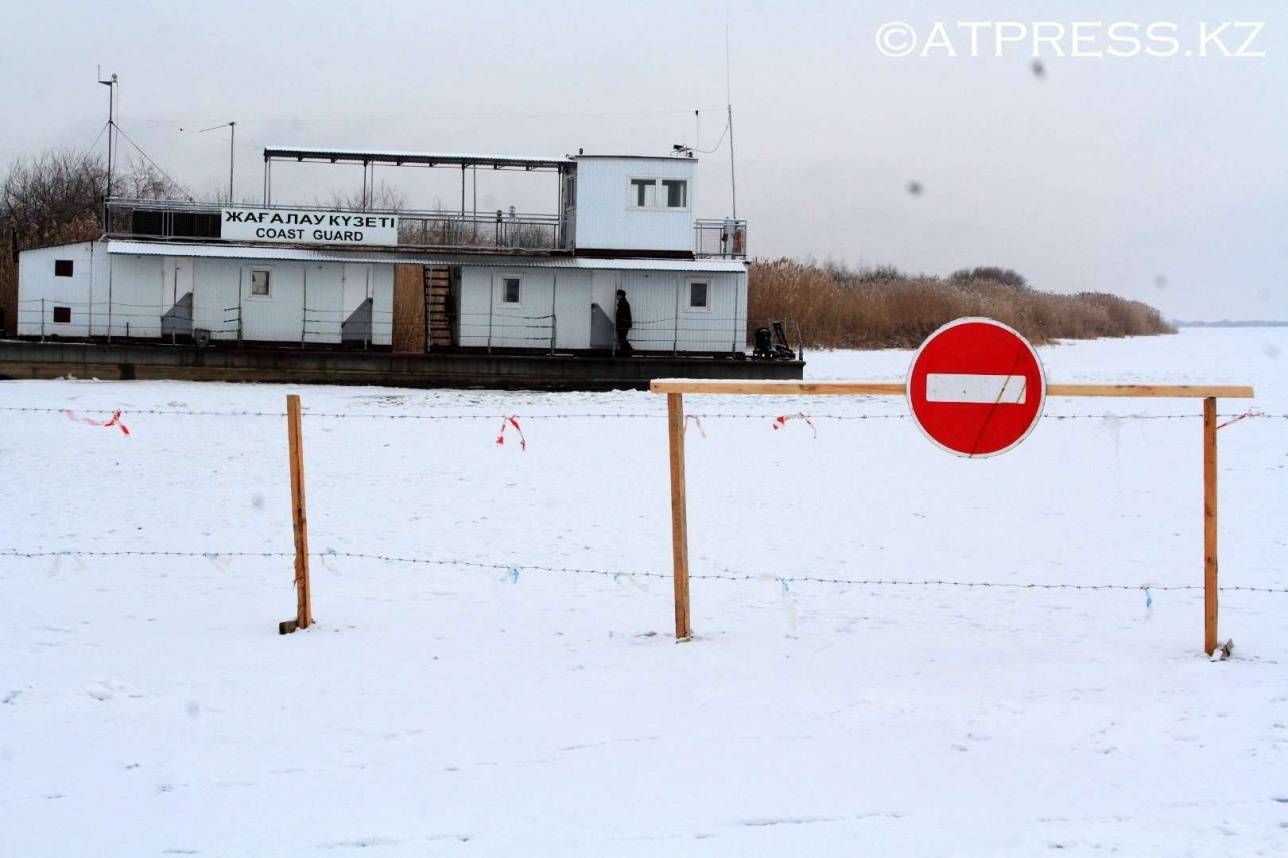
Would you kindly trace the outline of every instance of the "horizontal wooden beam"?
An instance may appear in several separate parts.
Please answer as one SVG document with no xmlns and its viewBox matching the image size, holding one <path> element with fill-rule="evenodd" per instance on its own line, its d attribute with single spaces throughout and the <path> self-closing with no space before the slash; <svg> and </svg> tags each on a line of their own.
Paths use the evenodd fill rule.
<svg viewBox="0 0 1288 858">
<path fill-rule="evenodd" d="M 651 381 L 650 390 L 655 393 L 767 394 L 782 395 L 817 394 L 860 395 L 904 395 L 904 384 L 826 381 L 819 382 L 664 379 Z"/>
<path fill-rule="evenodd" d="M 655 393 L 668 393 L 768 395 L 905 395 L 905 385 L 901 382 L 877 382 L 827 381 L 808 382 L 794 381 L 692 380 L 688 379 L 659 379 L 651 382 L 650 390 Z M 1255 394 L 1252 386 L 1132 384 L 1107 385 L 1101 384 L 1050 384 L 1047 388 L 1047 396 L 1094 397 L 1216 398 L 1252 398 Z"/>
<path fill-rule="evenodd" d="M 1121 385 L 1080 384 L 1048 384 L 1047 396 L 1106 397 L 1210 398 L 1252 398 L 1255 394 L 1252 386 L 1126 384 Z"/>
</svg>

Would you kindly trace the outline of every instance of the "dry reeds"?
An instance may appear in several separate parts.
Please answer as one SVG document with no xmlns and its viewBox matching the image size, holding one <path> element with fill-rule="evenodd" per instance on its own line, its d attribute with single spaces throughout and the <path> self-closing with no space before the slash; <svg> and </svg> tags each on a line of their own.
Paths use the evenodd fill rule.
<svg viewBox="0 0 1288 858">
<path fill-rule="evenodd" d="M 1081 339 L 1175 333 L 1175 329 L 1151 306 L 1098 291 L 1070 295 L 1047 293 L 1030 288 L 1021 276 L 1006 269 L 977 269 L 958 272 L 948 278 L 905 275 L 890 267 L 856 271 L 832 264 L 821 266 L 784 258 L 770 261 L 754 261 L 750 267 L 748 298 L 749 320 L 790 319 L 798 321 L 807 342 L 815 347 L 852 348 L 912 348 L 943 324 L 962 316 L 985 316 L 1010 325 L 1037 344 L 1062 338 Z M 765 322 L 751 322 L 753 328 Z"/>
</svg>

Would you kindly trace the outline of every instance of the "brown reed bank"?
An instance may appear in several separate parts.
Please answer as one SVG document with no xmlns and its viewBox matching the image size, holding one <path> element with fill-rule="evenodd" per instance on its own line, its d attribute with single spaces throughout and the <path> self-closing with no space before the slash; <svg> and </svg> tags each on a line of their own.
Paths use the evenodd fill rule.
<svg viewBox="0 0 1288 858">
<path fill-rule="evenodd" d="M 792 319 L 799 323 L 807 345 L 826 348 L 912 348 L 942 324 L 963 316 L 985 316 L 1010 325 L 1034 343 L 1048 343 L 1057 339 L 1083 339 L 1176 333 L 1176 329 L 1156 309 L 1144 303 L 1101 292 L 1058 294 L 1035 290 L 1016 272 L 1000 268 L 963 269 L 945 278 L 905 274 L 888 267 L 856 271 L 836 264 L 816 264 L 784 258 L 754 261 L 749 268 L 748 315 L 752 329 L 768 319 Z"/>
</svg>

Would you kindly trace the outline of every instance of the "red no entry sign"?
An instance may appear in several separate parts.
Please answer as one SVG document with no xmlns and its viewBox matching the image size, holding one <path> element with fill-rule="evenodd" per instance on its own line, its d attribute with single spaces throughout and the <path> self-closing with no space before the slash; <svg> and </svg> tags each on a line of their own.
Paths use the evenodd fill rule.
<svg viewBox="0 0 1288 858">
<path fill-rule="evenodd" d="M 1046 384 L 1043 369 L 1034 348 L 1011 327 L 986 318 L 960 318 L 941 327 L 924 341 L 913 358 L 906 381 L 907 397 L 915 422 L 934 443 L 950 452 L 969 457 L 993 456 L 1014 447 L 1032 430 L 1043 410 Z"/>
</svg>

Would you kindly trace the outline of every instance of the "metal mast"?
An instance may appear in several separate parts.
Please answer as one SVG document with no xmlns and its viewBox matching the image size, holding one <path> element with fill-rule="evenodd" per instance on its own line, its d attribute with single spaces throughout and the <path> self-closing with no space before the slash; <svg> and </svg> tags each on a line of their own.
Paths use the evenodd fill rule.
<svg viewBox="0 0 1288 858">
<path fill-rule="evenodd" d="M 235 131 L 236 121 L 229 121 L 230 133 L 230 153 L 228 202 L 231 206 L 235 203 L 234 194 L 234 176 L 235 154 Z"/>
<path fill-rule="evenodd" d="M 101 78 L 101 66 L 98 75 L 98 83 L 109 87 L 108 145 L 107 176 L 103 208 L 103 221 L 104 231 L 108 230 L 108 202 L 111 196 L 114 158 L 114 147 L 115 125 L 114 116 L 116 88 L 118 84 L 118 76 L 114 72 L 107 81 Z"/>
<path fill-rule="evenodd" d="M 234 175 L 235 153 L 235 121 L 230 121 L 218 125 L 199 130 L 197 133 L 204 133 L 226 127 L 230 127 L 230 150 L 228 202 L 231 206 L 234 202 Z"/>
<path fill-rule="evenodd" d="M 727 100 L 727 121 L 729 137 L 732 216 L 737 221 L 736 194 L 736 178 L 734 152 L 734 136 L 732 116 L 729 32 L 728 26 L 726 26 L 726 78 Z"/>
</svg>

